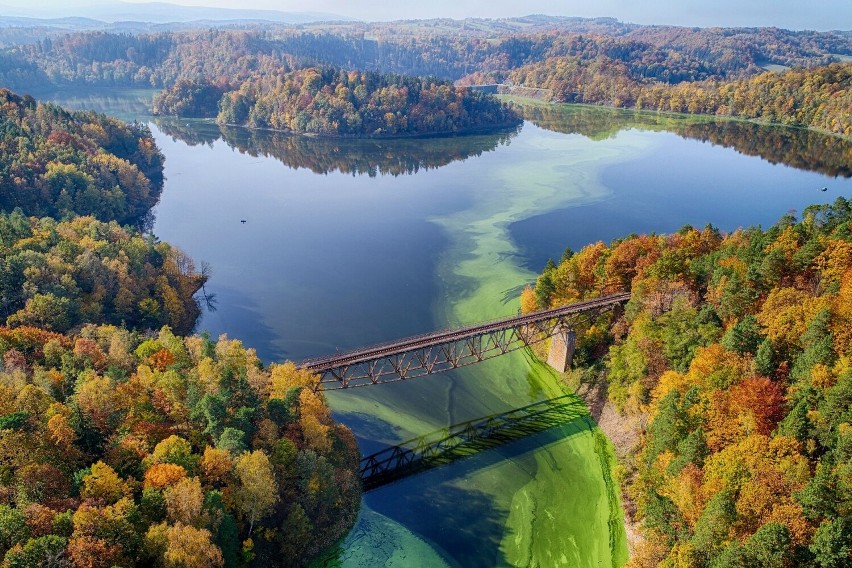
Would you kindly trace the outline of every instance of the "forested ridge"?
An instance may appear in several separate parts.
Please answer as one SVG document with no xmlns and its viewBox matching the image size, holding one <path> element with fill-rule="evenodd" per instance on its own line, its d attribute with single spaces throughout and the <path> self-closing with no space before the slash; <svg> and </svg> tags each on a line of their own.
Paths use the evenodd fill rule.
<svg viewBox="0 0 852 568">
<path fill-rule="evenodd" d="M 210 30 L 201 32 L 166 33 L 139 35 L 99 32 L 76 33 L 45 40 L 36 44 L 11 47 L 0 53 L 0 76 L 6 86 L 13 88 L 35 88 L 75 86 L 134 87 L 163 87 L 184 79 L 211 78 L 245 79 L 253 73 L 276 71 L 287 67 L 292 57 L 277 50 L 258 33 Z"/>
<path fill-rule="evenodd" d="M 32 97 L 22 97 L 4 89 L 0 90 L 0 209 L 10 211 L 17 207 L 28 215 L 62 217 L 70 215 L 92 215 L 103 221 L 117 220 L 121 223 L 141 223 L 159 198 L 163 183 L 163 156 L 156 147 L 149 131 L 144 125 L 126 123 L 92 112 L 68 112 L 54 105 L 36 102 Z"/>
<path fill-rule="evenodd" d="M 507 20 L 442 20 L 364 24 L 320 24 L 297 28 L 268 25 L 246 30 L 215 30 L 137 34 L 90 32 L 51 37 L 0 51 L 0 80 L 7 86 L 27 89 L 72 86 L 108 86 L 182 88 L 162 103 L 163 112 L 188 116 L 196 115 L 206 97 L 214 97 L 219 90 L 251 84 L 269 91 L 265 78 L 327 66 L 367 74 L 378 72 L 458 81 L 460 85 L 503 83 L 551 90 L 552 100 L 740 117 L 814 128 L 846 136 L 850 135 L 848 74 L 852 35 L 848 32 L 791 31 L 772 28 L 688 28 L 624 24 L 613 20 L 533 17 Z M 332 120 L 322 126 L 324 109 L 310 108 L 315 129 L 341 134 Z M 262 104 L 256 113 L 260 122 L 272 115 L 269 105 Z M 289 121 L 289 130 L 302 131 L 304 120 Z M 194 85 L 216 86 L 211 90 L 190 89 Z M 760 73 L 788 68 L 788 73 Z"/>
<path fill-rule="evenodd" d="M 645 537 L 631 561 L 633 566 L 816 566 L 822 568 L 848 566 L 852 560 L 852 262 L 852 202 L 840 197 L 833 205 L 808 207 L 799 221 L 789 215 L 767 230 L 754 227 L 724 235 L 709 226 L 702 230 L 687 227 L 672 235 L 630 236 L 607 245 L 596 242 L 552 265 L 521 295 L 524 312 L 621 291 L 633 292 L 625 312 L 613 322 L 601 321 L 579 333 L 578 369 L 567 374 L 572 384 L 602 381 L 608 388 L 608 399 L 625 414 L 644 416 L 647 423 L 638 447 L 620 466 L 629 511 L 639 522 Z"/>
<path fill-rule="evenodd" d="M 216 116 L 219 123 L 294 132 L 336 136 L 394 136 L 467 133 L 475 131 L 519 126 L 520 118 L 506 105 L 487 95 L 435 79 L 410 77 L 325 68 L 307 68 L 285 74 L 267 75 L 249 79 L 234 89 L 228 90 L 204 83 L 179 82 L 156 97 L 153 110 L 155 114 L 190 116 Z M 215 95 L 221 92 L 221 99 L 217 101 Z"/>
<path fill-rule="evenodd" d="M 130 35 L 112 32 L 86 32 L 48 38 L 31 44 L 10 47 L 0 52 L 0 76 L 9 87 L 33 87 L 38 82 L 56 85 L 148 86 L 167 87 L 181 79 L 244 80 L 252 73 L 325 64 L 344 68 L 437 77 L 454 81 L 475 72 L 503 72 L 554 57 L 579 57 L 587 61 L 605 57 L 628 64 L 633 76 L 672 82 L 709 78 L 735 78 L 758 74 L 763 66 L 814 67 L 838 61 L 838 56 L 852 55 L 852 36 L 844 32 L 789 31 L 772 28 L 687 28 L 623 24 L 614 20 L 533 17 L 519 20 L 445 20 L 364 24 L 318 25 L 300 28 L 271 26 L 248 30 L 212 30 Z"/>
<path fill-rule="evenodd" d="M 813 128 L 848 137 L 852 134 L 852 63 L 837 63 L 826 66 L 780 72 L 767 72 L 748 79 L 725 81 L 711 80 L 671 84 L 634 80 L 627 65 L 609 58 L 599 58 L 589 63 L 573 57 L 550 59 L 514 70 L 498 78 L 520 86 L 549 89 L 551 101 L 594 103 L 680 113 L 705 114 L 744 118 L 794 126 Z M 494 80 L 472 77 L 468 81 Z"/>
</svg>

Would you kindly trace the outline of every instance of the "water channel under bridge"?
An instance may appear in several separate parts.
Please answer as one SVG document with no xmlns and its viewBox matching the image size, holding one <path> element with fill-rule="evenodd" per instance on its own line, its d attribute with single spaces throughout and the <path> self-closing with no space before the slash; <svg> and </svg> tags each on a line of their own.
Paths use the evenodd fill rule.
<svg viewBox="0 0 852 568">
<path fill-rule="evenodd" d="M 574 346 L 574 329 L 583 321 L 592 321 L 605 312 L 619 308 L 631 298 L 629 292 L 596 298 L 561 307 L 465 327 L 430 333 L 351 351 L 303 361 L 299 366 L 320 375 L 319 389 L 329 390 L 368 386 L 420 377 L 471 365 L 554 337 L 548 362 L 562 372 L 570 364 Z"/>
</svg>

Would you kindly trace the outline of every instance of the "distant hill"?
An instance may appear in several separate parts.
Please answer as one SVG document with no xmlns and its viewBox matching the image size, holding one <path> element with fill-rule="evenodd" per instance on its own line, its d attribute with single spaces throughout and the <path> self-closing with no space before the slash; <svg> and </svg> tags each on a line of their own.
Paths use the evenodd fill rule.
<svg viewBox="0 0 852 568">
<path fill-rule="evenodd" d="M 89 18 L 75 17 L 47 18 L 38 18 L 19 16 L 6 16 L 4 15 L 0 17 L 0 27 L 22 27 L 26 28 L 41 27 L 55 27 L 65 29 L 89 29 L 106 26 L 106 22 L 101 21 Z M 6 11 L 5 7 L 0 10 Z"/>
<path fill-rule="evenodd" d="M 128 22 L 165 23 L 205 21 L 210 22 L 235 21 L 263 21 L 279 23 L 298 24 L 321 21 L 339 21 L 352 19 L 335 14 L 316 12 L 286 12 L 274 10 L 255 10 L 232 8 L 192 7 L 160 2 L 143 3 L 109 2 L 74 9 L 68 8 L 66 13 L 57 13 L 56 9 L 48 11 L 42 8 L 18 8 L 0 5 L 0 13 L 9 15 L 47 20 L 46 22 L 30 21 L 23 25 L 80 25 L 81 20 L 90 19 L 89 23 L 98 24 L 90 20 L 97 20 L 102 23 Z M 75 21 L 68 21 L 70 16 L 76 16 Z M 14 18 L 4 17 L 4 22 Z"/>
</svg>

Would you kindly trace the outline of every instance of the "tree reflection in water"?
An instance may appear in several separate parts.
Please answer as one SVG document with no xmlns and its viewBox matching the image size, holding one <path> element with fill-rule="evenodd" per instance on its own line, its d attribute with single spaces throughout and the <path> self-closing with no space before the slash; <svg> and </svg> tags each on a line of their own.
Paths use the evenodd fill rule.
<svg viewBox="0 0 852 568">
<path fill-rule="evenodd" d="M 703 116 L 668 115 L 645 111 L 626 110 L 573 105 L 551 105 L 516 103 L 515 107 L 524 119 L 544 129 L 567 134 L 580 134 L 594 140 L 600 140 L 613 137 L 620 131 L 633 128 L 643 130 L 668 131 L 687 139 L 698 140 L 733 149 L 742 154 L 759 157 L 772 163 L 780 163 L 797 169 L 816 172 L 835 177 L 852 178 L 852 141 L 810 130 Z"/>
<path fill-rule="evenodd" d="M 238 127 L 221 127 L 209 122 L 193 121 L 189 123 L 172 119 L 155 119 L 155 123 L 162 132 L 192 146 L 202 144 L 209 145 L 222 138 L 228 146 L 254 157 L 273 157 L 293 169 L 305 168 L 320 175 L 335 172 L 374 177 L 380 175 L 401 176 L 438 168 L 492 151 L 508 143 L 520 131 L 519 127 L 488 134 L 447 137 L 418 138 L 358 139 L 305 136 L 265 130 L 254 130 Z"/>
</svg>

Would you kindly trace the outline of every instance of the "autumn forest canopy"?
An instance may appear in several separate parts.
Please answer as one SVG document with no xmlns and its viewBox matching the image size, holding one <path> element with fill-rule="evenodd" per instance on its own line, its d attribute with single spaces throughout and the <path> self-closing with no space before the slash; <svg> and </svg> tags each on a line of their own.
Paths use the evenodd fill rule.
<svg viewBox="0 0 852 568">
<path fill-rule="evenodd" d="M 476 91 L 460 88 L 442 80 L 323 68 L 308 68 L 281 75 L 264 75 L 247 80 L 236 88 L 217 87 L 208 83 L 181 81 L 155 97 L 153 109 L 154 114 L 187 117 L 216 117 L 220 124 L 265 128 L 289 132 L 339 136 L 363 136 L 368 137 L 441 135 L 460 134 L 519 126 L 520 119 L 510 108 L 491 97 Z"/>
<path fill-rule="evenodd" d="M 102 221 L 117 221 L 123 224 L 140 224 L 158 200 L 163 185 L 162 156 L 146 126 L 138 124 L 127 124 L 115 119 L 89 112 L 69 112 L 49 103 L 41 103 L 28 96 L 21 97 L 3 88 L 0 92 L 0 187 L 0 209 L 9 212 L 18 207 L 27 215 L 61 217 L 77 215 L 91 215 Z"/>
<path fill-rule="evenodd" d="M 349 430 L 333 422 L 321 394 L 315 393 L 316 377 L 289 364 L 264 368 L 255 354 L 236 340 L 175 336 L 167 326 L 151 337 L 121 327 L 87 325 L 71 336 L 26 326 L 0 329 L 0 352 L 4 353 L 0 382 L 0 549 L 4 566 L 43 566 L 51 557 L 80 566 L 180 566 L 299 565 L 346 534 L 354 521 L 360 498 L 357 446 Z"/>
<path fill-rule="evenodd" d="M 647 426 L 639 446 L 622 465 L 622 480 L 636 519 L 642 522 L 645 539 L 632 562 L 637 566 L 848 566 L 852 539 L 852 315 L 852 202 L 840 197 L 833 205 L 809 207 L 799 221 L 787 215 L 767 231 L 754 227 L 724 235 L 709 226 L 701 230 L 687 226 L 676 234 L 632 236 L 608 244 L 594 243 L 548 267 L 522 296 L 524 311 L 556 306 L 619 291 L 633 292 L 624 314 L 614 321 L 599 321 L 580 335 L 578 352 L 585 365 L 571 374 L 571 381 L 607 383 L 609 400 L 626 414 L 646 416 Z"/>
</svg>

